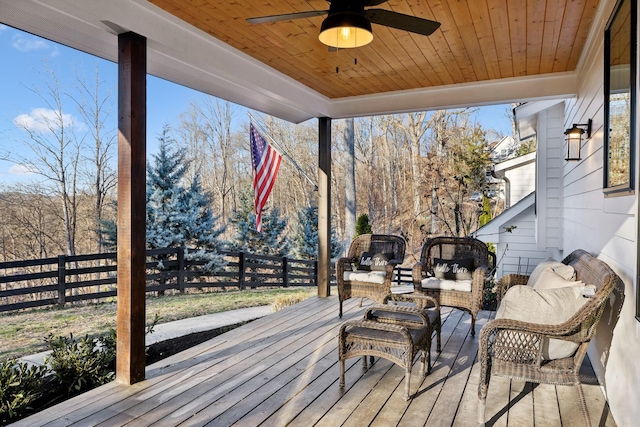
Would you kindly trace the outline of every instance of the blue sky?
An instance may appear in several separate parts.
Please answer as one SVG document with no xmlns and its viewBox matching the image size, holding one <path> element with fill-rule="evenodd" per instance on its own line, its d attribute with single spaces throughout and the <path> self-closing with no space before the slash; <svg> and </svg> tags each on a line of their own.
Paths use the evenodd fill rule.
<svg viewBox="0 0 640 427">
<path fill-rule="evenodd" d="M 0 69 L 0 150 L 0 156 L 8 151 L 17 156 L 27 153 L 19 142 L 25 138 L 25 131 L 16 126 L 15 121 L 37 124 L 38 117 L 47 114 L 46 106 L 42 99 L 29 88 L 44 88 L 43 76 L 45 65 L 56 73 L 62 87 L 73 88 L 76 72 L 91 81 L 97 65 L 104 90 L 111 90 L 112 108 L 108 123 L 114 130 L 117 125 L 117 66 L 113 63 L 37 37 L 0 24 L 0 56 L 3 60 Z M 147 121 L 148 155 L 155 153 L 156 139 L 164 124 L 177 125 L 180 113 L 185 112 L 191 102 L 206 98 L 205 94 L 150 76 L 147 80 Z M 486 129 L 496 129 L 507 135 L 511 133 L 510 121 L 505 117 L 506 105 L 479 108 L 473 118 Z M 31 179 L 25 170 L 13 161 L 0 160 L 0 187 Z M 78 116 L 73 106 L 69 104 L 68 118 L 72 121 Z M 245 113 L 238 113 L 236 118 L 238 125 L 246 121 Z"/>
</svg>

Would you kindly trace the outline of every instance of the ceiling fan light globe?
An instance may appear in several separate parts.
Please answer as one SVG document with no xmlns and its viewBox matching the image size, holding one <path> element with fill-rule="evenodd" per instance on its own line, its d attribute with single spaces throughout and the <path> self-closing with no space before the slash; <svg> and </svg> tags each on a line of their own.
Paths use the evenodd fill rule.
<svg viewBox="0 0 640 427">
<path fill-rule="evenodd" d="M 323 44 L 340 49 L 361 47 L 369 43 L 373 40 L 373 36 L 370 22 L 361 14 L 350 12 L 340 12 L 329 15 L 322 23 L 319 39 Z"/>
</svg>

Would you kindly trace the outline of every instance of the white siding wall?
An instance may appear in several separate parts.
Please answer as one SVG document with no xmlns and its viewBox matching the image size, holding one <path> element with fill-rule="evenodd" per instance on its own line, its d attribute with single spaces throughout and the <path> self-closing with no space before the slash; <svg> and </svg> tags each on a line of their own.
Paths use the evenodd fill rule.
<svg viewBox="0 0 640 427">
<path fill-rule="evenodd" d="M 503 224 L 500 228 L 508 226 L 517 226 L 511 233 L 506 232 L 500 234 L 500 242 L 496 245 L 498 264 L 497 278 L 513 273 L 529 275 L 538 263 L 548 258 L 547 252 L 534 250 L 535 246 L 535 219 L 534 208 L 532 205 L 507 224 Z"/>
<path fill-rule="evenodd" d="M 538 125 L 537 170 L 536 197 L 537 211 L 537 250 L 557 251 L 562 250 L 562 196 L 563 178 L 562 171 L 564 160 L 563 152 L 564 128 L 564 107 L 561 103 L 538 113 Z"/>
<path fill-rule="evenodd" d="M 534 160 L 533 162 L 505 171 L 505 177 L 510 181 L 510 203 L 512 207 L 514 205 L 533 191 L 535 190 L 536 165 Z"/>
<path fill-rule="evenodd" d="M 606 310 L 588 354 L 604 387 L 613 416 L 619 426 L 636 426 L 640 417 L 640 356 L 640 325 L 635 318 L 636 272 L 638 252 L 637 232 L 638 220 L 638 189 L 635 195 L 605 198 L 603 194 L 603 78 L 603 40 L 599 46 L 594 46 L 591 57 L 586 60 L 579 78 L 581 85 L 577 99 L 566 102 L 564 128 L 569 128 L 574 123 L 586 123 L 589 118 L 593 119 L 592 139 L 583 142 L 581 153 L 582 160 L 578 162 L 564 162 L 562 171 L 564 200 L 563 221 L 562 227 L 565 255 L 577 248 L 583 248 L 609 264 L 620 276 L 625 284 L 625 301 L 617 324 L 612 331 L 615 320 Z M 615 4 L 615 0 L 607 0 L 605 6 L 607 17 Z M 636 136 L 636 148 L 640 142 Z M 639 166 L 639 158 L 634 160 Z M 640 122 L 636 116 L 636 124 Z"/>
</svg>

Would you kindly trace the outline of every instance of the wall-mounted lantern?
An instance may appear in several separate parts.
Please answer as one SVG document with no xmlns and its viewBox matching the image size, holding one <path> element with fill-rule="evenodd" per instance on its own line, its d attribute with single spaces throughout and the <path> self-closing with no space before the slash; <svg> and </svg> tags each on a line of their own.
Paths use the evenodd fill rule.
<svg viewBox="0 0 640 427">
<path fill-rule="evenodd" d="M 590 139 L 591 135 L 592 119 L 589 119 L 587 124 L 573 124 L 573 127 L 568 129 L 564 132 L 565 137 L 565 141 L 567 144 L 567 155 L 565 159 L 567 161 L 577 161 L 581 160 L 580 152 L 582 143 L 583 136 L 586 132 L 586 139 Z"/>
</svg>

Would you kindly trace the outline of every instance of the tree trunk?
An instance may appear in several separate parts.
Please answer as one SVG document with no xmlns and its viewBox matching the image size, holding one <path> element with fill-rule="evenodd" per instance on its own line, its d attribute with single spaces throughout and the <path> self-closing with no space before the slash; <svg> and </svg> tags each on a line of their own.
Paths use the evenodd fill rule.
<svg viewBox="0 0 640 427">
<path fill-rule="evenodd" d="M 345 145 L 347 149 L 345 157 L 345 230 L 344 234 L 346 242 L 351 242 L 355 233 L 356 219 L 356 192 L 355 167 L 354 118 L 345 119 L 344 139 Z"/>
</svg>

